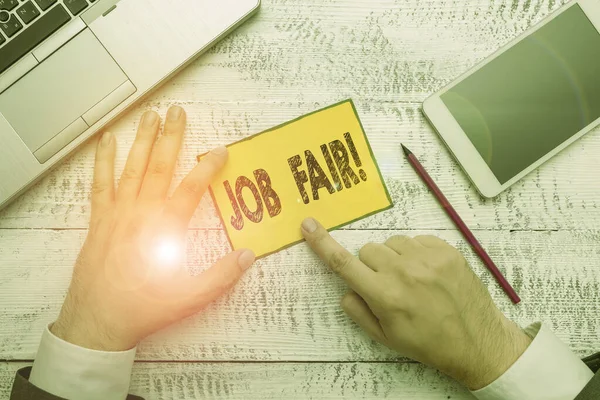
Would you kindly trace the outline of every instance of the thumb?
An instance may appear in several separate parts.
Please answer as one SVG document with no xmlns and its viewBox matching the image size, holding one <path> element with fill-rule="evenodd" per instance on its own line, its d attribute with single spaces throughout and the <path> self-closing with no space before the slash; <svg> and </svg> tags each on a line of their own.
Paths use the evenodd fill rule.
<svg viewBox="0 0 600 400">
<path fill-rule="evenodd" d="M 220 260 L 213 266 L 201 274 L 191 279 L 194 307 L 196 310 L 200 310 L 233 288 L 246 271 L 251 267 L 255 260 L 255 256 L 253 252 L 245 249 L 236 251 L 229 254 Z"/>
<path fill-rule="evenodd" d="M 341 299 L 341 305 L 346 314 L 358 325 L 373 339 L 383 344 L 387 344 L 387 338 L 379 321 L 363 298 L 360 297 L 357 293 L 350 291 Z"/>
</svg>

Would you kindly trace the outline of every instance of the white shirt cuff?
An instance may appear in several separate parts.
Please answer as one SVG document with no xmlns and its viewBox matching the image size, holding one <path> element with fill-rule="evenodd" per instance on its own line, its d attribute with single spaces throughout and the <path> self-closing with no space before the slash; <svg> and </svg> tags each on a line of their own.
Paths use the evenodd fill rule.
<svg viewBox="0 0 600 400">
<path fill-rule="evenodd" d="M 472 392 L 479 400 L 573 400 L 593 378 L 594 374 L 580 359 L 545 326 L 537 323 L 530 326 L 525 330 L 534 340 L 522 356 L 499 378 L 485 388 Z"/>
<path fill-rule="evenodd" d="M 39 349 L 31 372 L 29 382 L 35 386 L 53 395 L 67 399 L 88 400 L 122 400 L 127 398 L 132 368 L 134 361 L 136 349 L 122 352 L 106 352 L 86 349 L 67 342 L 53 335 L 47 327 L 43 334 Z"/>
</svg>

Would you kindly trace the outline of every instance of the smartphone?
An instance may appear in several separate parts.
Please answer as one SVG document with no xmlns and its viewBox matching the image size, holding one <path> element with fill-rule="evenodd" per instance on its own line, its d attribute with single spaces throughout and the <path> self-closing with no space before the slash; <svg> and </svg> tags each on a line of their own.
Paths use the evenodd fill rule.
<svg viewBox="0 0 600 400">
<path fill-rule="evenodd" d="M 539 25 L 531 29 L 424 102 L 423 112 L 481 194 L 488 198 L 494 197 L 600 124 L 600 0 L 579 0 L 564 6 Z"/>
</svg>

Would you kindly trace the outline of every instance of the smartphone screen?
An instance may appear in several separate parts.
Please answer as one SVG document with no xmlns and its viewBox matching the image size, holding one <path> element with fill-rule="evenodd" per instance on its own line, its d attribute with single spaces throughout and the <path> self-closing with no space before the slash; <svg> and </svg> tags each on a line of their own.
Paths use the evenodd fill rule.
<svg viewBox="0 0 600 400">
<path fill-rule="evenodd" d="M 600 118 L 600 34 L 577 3 L 544 26 L 474 73 L 442 95 L 441 99 L 484 159 L 500 183 L 504 184 L 573 136 Z"/>
</svg>

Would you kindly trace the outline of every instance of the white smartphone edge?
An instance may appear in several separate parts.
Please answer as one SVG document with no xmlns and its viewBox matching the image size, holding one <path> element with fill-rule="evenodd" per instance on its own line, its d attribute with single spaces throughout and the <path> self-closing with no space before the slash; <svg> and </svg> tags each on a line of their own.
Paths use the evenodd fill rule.
<svg viewBox="0 0 600 400">
<path fill-rule="evenodd" d="M 540 29 L 567 10 L 578 4 L 600 34 L 600 0 L 576 0 L 565 5 L 506 45 L 424 101 L 422 111 L 426 118 L 450 151 L 468 177 L 482 196 L 489 199 L 495 197 L 508 188 L 526 176 L 589 132 L 600 124 L 600 118 L 595 121 L 547 154 L 504 184 L 500 183 L 485 161 L 445 105 L 441 99 L 442 95 L 511 48 L 525 38 Z"/>
</svg>

